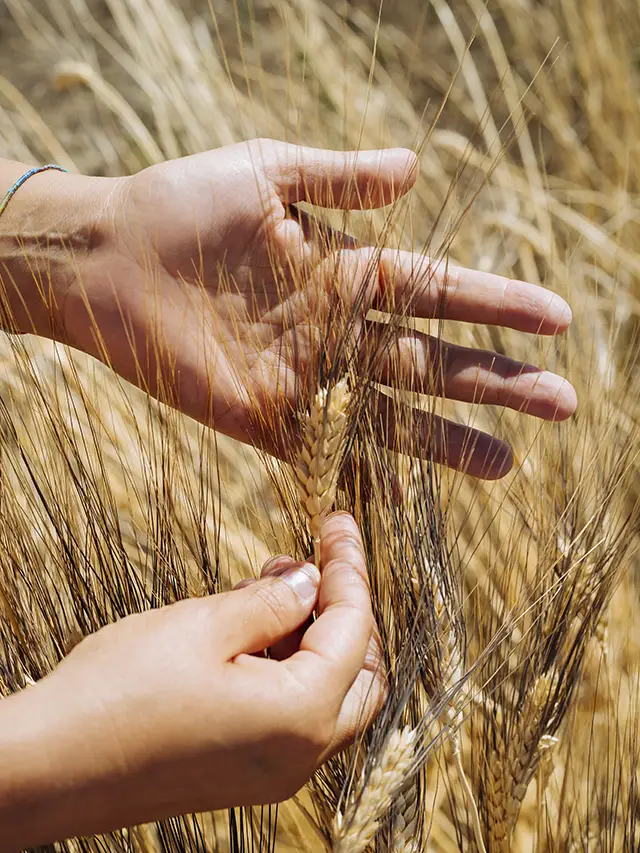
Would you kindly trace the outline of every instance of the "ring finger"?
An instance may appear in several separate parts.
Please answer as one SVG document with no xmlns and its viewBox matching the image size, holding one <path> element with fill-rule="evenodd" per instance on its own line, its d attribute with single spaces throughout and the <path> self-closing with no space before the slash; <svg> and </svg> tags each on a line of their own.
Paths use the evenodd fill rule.
<svg viewBox="0 0 640 853">
<path fill-rule="evenodd" d="M 546 420 L 562 421 L 574 413 L 577 403 L 576 393 L 570 383 L 554 373 L 509 358 L 494 352 L 459 346 L 414 330 L 405 329 L 395 330 L 391 339 L 390 327 L 379 323 L 369 323 L 367 329 L 367 351 L 373 354 L 375 376 L 380 383 L 433 396 L 442 396 L 464 402 L 496 405 L 527 413 Z"/>
</svg>

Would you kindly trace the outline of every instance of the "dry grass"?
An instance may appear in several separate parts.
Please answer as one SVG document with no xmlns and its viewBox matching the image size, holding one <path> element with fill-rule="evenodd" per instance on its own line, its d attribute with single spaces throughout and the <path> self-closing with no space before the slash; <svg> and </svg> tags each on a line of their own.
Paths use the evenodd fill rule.
<svg viewBox="0 0 640 853">
<path fill-rule="evenodd" d="M 119 850 L 314 849 L 329 845 L 340 812 L 340 849 L 370 849 L 428 851 L 611 851 L 637 849 L 640 647 L 637 613 L 640 530 L 640 369 L 636 356 L 640 331 L 640 81 L 637 60 L 640 14 L 633 0 L 502 0 L 383 5 L 299 0 L 201 4 L 164 0 L 70 0 L 64 3 L 3 0 L 2 25 L 11 13 L 0 71 L 0 156 L 49 161 L 111 175 L 158 160 L 260 134 L 331 146 L 416 145 L 421 153 L 421 176 L 413 197 L 390 214 L 340 216 L 331 221 L 363 237 L 544 284 L 567 298 L 574 308 L 574 327 L 564 339 L 544 343 L 501 329 L 429 322 L 424 327 L 459 343 L 496 349 L 568 374 L 579 392 L 580 410 L 568 424 L 551 426 L 478 406 L 420 400 L 421 405 L 513 440 L 519 466 L 504 482 L 481 484 L 430 464 L 432 436 L 404 440 L 415 464 L 372 443 L 375 425 L 365 417 L 350 418 L 346 472 L 353 471 L 335 500 L 354 511 L 363 530 L 390 691 L 381 719 L 350 753 L 334 760 L 279 817 L 257 810 L 217 817 L 185 818 L 107 839 L 106 850 Z M 258 456 L 150 402 L 89 360 L 39 342 L 27 341 L 27 350 L 2 340 L 0 529 L 1 691 L 11 692 L 40 677 L 85 633 L 124 613 L 220 588 L 255 569 L 272 552 L 308 553 L 309 539 L 289 470 L 272 468 L 268 477 Z M 389 742 L 408 730 L 417 732 L 406 764 L 388 759 Z M 104 849 L 85 841 L 60 846 L 68 851 Z M 370 386 L 349 405 L 362 414 Z M 357 846 L 346 847 L 345 825 Z"/>
</svg>

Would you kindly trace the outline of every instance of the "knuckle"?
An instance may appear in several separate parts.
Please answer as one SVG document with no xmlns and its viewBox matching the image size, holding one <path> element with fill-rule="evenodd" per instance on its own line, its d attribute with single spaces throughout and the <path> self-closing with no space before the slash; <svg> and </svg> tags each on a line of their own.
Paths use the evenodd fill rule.
<svg viewBox="0 0 640 853">
<path fill-rule="evenodd" d="M 324 570 L 325 577 L 339 575 L 340 585 L 343 595 L 351 593 L 359 594 L 366 588 L 368 598 L 369 582 L 369 578 L 365 564 L 355 553 L 352 559 L 346 559 L 342 557 L 335 558 L 325 565 Z"/>
<path fill-rule="evenodd" d="M 276 578 L 255 585 L 255 600 L 259 609 L 266 612 L 268 616 L 275 624 L 278 629 L 285 630 L 288 628 L 288 621 L 286 617 L 288 608 L 283 593 L 287 592 L 286 585 Z"/>
<path fill-rule="evenodd" d="M 443 278 L 441 296 L 444 299 L 450 298 L 456 294 L 460 289 L 461 283 L 462 269 L 456 266 L 447 266 Z"/>
</svg>

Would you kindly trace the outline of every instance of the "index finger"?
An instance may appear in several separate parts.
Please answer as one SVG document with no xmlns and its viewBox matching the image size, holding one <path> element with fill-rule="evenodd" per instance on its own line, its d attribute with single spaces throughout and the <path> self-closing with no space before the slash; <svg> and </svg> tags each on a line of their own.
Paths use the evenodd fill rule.
<svg viewBox="0 0 640 853">
<path fill-rule="evenodd" d="M 420 318 L 437 318 L 502 326 L 529 333 L 551 335 L 564 331 L 570 325 L 572 314 L 569 305 L 557 294 L 540 286 L 486 272 L 458 267 L 449 263 L 447 259 L 436 260 L 406 251 L 387 251 L 380 253 L 380 284 L 377 308 L 384 311 L 392 310 L 394 305 Z"/>
<path fill-rule="evenodd" d="M 335 513 L 326 520 L 321 531 L 322 564 L 323 568 L 318 603 L 318 618 L 305 632 L 298 651 L 284 663 L 300 681 L 310 683 L 317 689 L 319 682 L 324 682 L 328 690 L 337 694 L 336 699 L 341 703 L 364 665 L 373 624 L 369 585 L 361 537 L 354 519 L 346 513 Z"/>
</svg>

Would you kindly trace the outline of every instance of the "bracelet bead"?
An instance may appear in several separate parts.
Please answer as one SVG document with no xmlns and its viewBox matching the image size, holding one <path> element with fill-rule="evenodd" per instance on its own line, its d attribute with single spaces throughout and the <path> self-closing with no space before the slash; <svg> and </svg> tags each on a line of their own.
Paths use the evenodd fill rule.
<svg viewBox="0 0 640 853">
<path fill-rule="evenodd" d="M 35 175 L 45 171 L 54 170 L 62 172 L 68 172 L 64 168 L 55 164 L 49 164 L 32 168 L 20 177 L 8 191 L 0 203 L 0 216 L 3 214 L 10 201 L 18 190 L 22 187 L 25 182 Z"/>
</svg>

